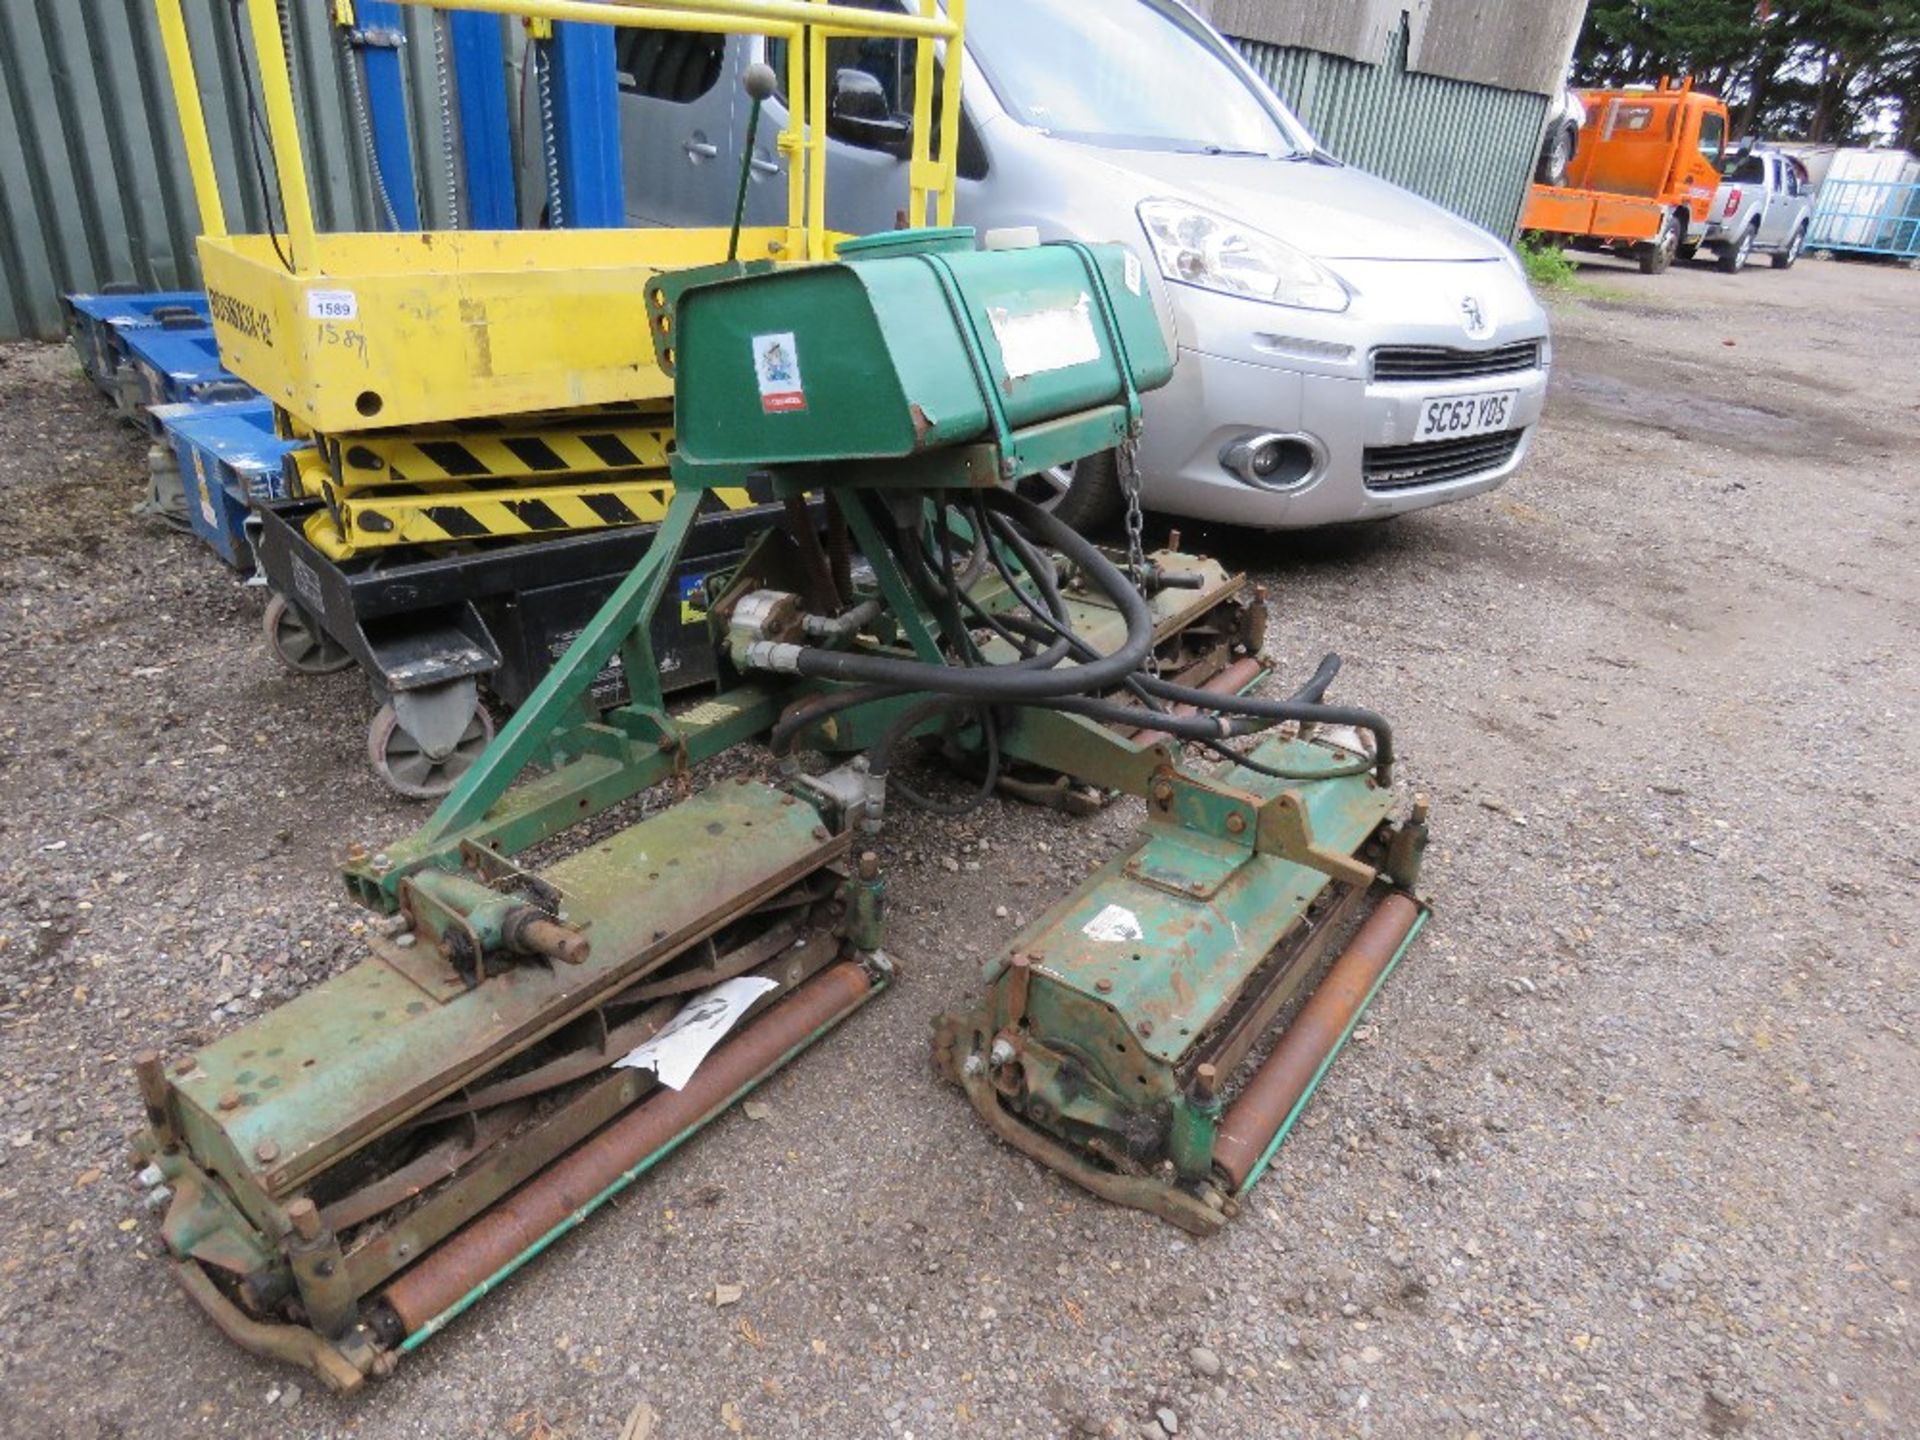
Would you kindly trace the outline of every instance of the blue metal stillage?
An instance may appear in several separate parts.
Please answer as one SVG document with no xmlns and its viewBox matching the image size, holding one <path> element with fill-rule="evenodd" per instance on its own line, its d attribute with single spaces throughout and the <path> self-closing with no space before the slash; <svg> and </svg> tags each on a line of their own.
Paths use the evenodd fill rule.
<svg viewBox="0 0 1920 1440">
<path fill-rule="evenodd" d="M 1920 258 L 1920 183 L 1829 176 L 1820 187 L 1807 241 L 1808 249 L 1843 251 L 1908 259 Z"/>
<path fill-rule="evenodd" d="M 475 229 L 515 229 L 517 213 L 506 95 L 502 81 L 504 62 L 500 17 L 483 12 L 455 11 L 448 13 L 457 96 L 466 189 L 467 223 Z"/>
<path fill-rule="evenodd" d="M 392 0 L 358 0 L 353 43 L 364 63 L 367 101 L 380 176 L 399 231 L 415 231 L 421 228 L 417 189 L 408 129 L 408 115 L 400 47 L 405 43 L 401 7 Z"/>
<path fill-rule="evenodd" d="M 568 22 L 555 24 L 550 45 L 553 66 L 557 137 L 565 224 L 573 228 L 615 228 L 625 224 L 624 183 L 619 135 L 618 91 L 615 67 L 615 33 L 612 27 Z"/>
</svg>

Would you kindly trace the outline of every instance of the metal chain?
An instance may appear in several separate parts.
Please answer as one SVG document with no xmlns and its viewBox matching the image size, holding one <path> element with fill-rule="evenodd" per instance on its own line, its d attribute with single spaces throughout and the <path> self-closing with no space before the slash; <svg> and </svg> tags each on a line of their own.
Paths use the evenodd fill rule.
<svg viewBox="0 0 1920 1440">
<path fill-rule="evenodd" d="M 439 136 L 444 178 L 447 229 L 459 229 L 461 224 L 456 132 L 453 113 L 453 75 L 448 43 L 448 16 L 444 10 L 434 9 L 430 14 L 440 127 Z"/>
<path fill-rule="evenodd" d="M 1137 587 L 1143 583 L 1146 572 L 1143 538 L 1144 522 L 1141 500 L 1141 485 L 1137 457 L 1137 441 L 1130 436 L 1122 443 L 1117 452 L 1119 477 L 1126 500 L 1125 526 L 1128 545 L 1128 562 L 1130 577 Z"/>
<path fill-rule="evenodd" d="M 399 230 L 399 221 L 379 163 L 378 152 L 361 72 L 362 54 L 353 32 L 343 29 L 338 32 L 343 51 L 351 109 L 364 147 L 373 189 L 389 230 Z"/>
<path fill-rule="evenodd" d="M 1144 592 L 1147 570 L 1144 548 L 1144 518 L 1141 500 L 1141 486 L 1135 437 L 1129 435 L 1118 448 L 1116 459 L 1122 488 L 1126 498 L 1125 530 L 1127 535 L 1129 575 L 1135 586 Z M 1160 674 L 1159 658 L 1156 652 L 1150 651 L 1143 666 L 1148 674 L 1156 676 Z"/>
<path fill-rule="evenodd" d="M 549 228 L 562 228 L 565 224 L 558 149 L 557 130 L 549 51 L 550 41 L 532 40 L 539 112 Z"/>
</svg>

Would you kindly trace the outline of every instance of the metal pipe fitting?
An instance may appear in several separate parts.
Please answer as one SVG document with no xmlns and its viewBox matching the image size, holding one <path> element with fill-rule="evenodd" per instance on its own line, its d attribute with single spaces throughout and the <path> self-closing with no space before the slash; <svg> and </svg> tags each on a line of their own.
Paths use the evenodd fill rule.
<svg viewBox="0 0 1920 1440">
<path fill-rule="evenodd" d="M 880 600 L 876 597 L 859 603 L 838 616 L 825 616 L 811 613 L 803 616 L 803 630 L 811 638 L 833 641 L 850 639 L 880 615 L 882 608 Z"/>
<path fill-rule="evenodd" d="M 802 647 L 791 643 L 764 641 L 756 641 L 746 648 L 744 659 L 746 668 L 764 670 L 780 673 L 798 673 Z"/>
</svg>

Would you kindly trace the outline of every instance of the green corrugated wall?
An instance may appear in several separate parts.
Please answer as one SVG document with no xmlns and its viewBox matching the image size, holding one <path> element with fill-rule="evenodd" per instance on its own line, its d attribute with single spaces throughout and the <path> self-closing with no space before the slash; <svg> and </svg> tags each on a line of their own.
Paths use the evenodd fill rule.
<svg viewBox="0 0 1920 1440">
<path fill-rule="evenodd" d="M 194 245 L 198 219 L 151 0 L 0 0 L 0 339 L 61 334 L 60 294 L 118 282 L 159 290 L 195 284 Z M 372 228 L 375 214 L 362 146 L 354 141 L 347 94 L 327 4 L 299 3 L 285 10 L 317 220 L 322 229 Z M 249 133 L 239 76 L 240 34 L 227 4 L 194 3 L 185 10 L 229 222 L 237 229 L 255 231 L 262 225 L 262 193 L 244 143 Z M 404 16 L 410 84 L 415 95 L 433 94 L 427 12 L 408 6 Z M 415 151 L 427 204 L 443 215 L 445 189 L 436 132 L 415 135 Z"/>
<path fill-rule="evenodd" d="M 1328 150 L 1344 161 L 1395 182 L 1508 239 L 1513 237 L 1530 180 L 1548 107 L 1548 97 L 1407 71 L 1407 32 L 1402 25 L 1381 64 L 1367 64 L 1312 51 L 1236 40 L 1246 58 Z"/>
</svg>

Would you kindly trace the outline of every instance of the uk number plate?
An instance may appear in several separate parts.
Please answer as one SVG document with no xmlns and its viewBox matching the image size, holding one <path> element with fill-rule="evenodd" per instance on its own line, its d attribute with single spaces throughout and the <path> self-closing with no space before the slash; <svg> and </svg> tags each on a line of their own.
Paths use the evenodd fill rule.
<svg viewBox="0 0 1920 1440">
<path fill-rule="evenodd" d="M 1518 391 L 1506 391 L 1428 400 L 1424 403 L 1414 437 L 1419 442 L 1469 437 L 1509 429 Z"/>
</svg>

